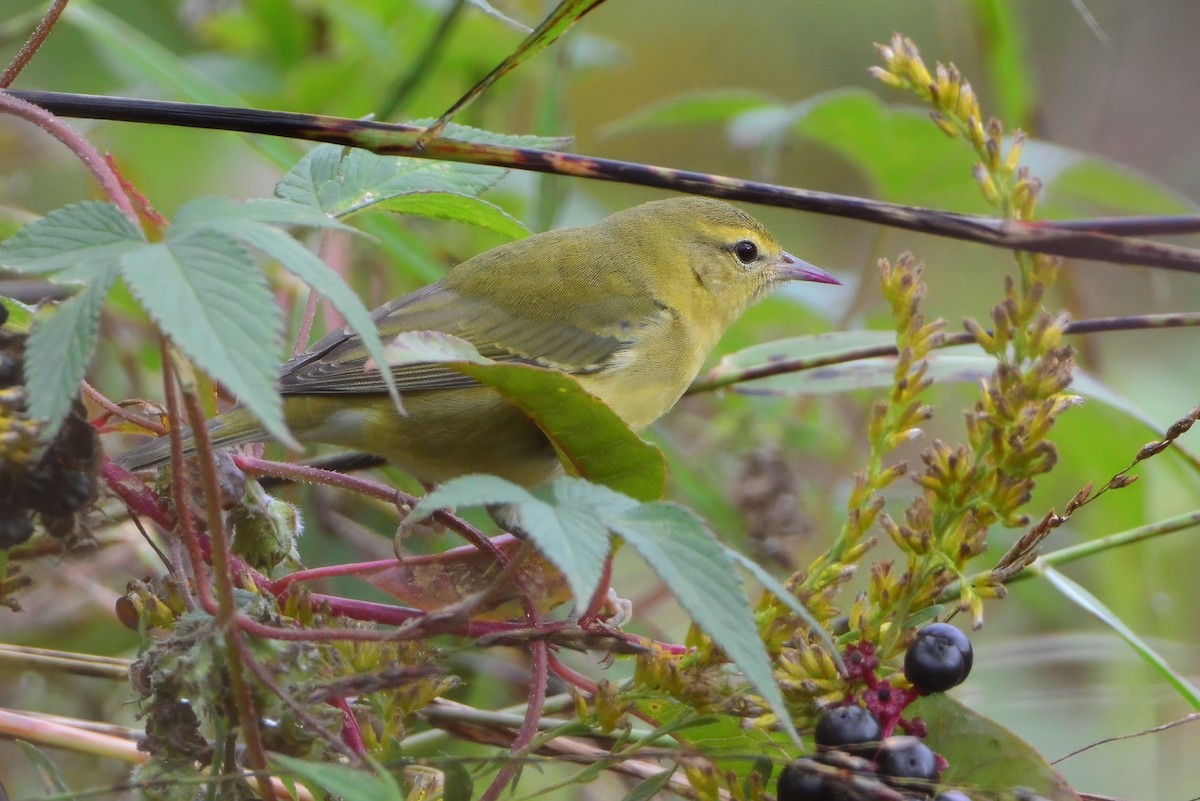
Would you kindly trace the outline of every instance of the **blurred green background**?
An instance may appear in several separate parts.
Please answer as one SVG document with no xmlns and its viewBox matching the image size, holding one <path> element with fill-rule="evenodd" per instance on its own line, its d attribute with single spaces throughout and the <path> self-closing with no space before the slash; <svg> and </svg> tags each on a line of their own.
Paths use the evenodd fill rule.
<svg viewBox="0 0 1200 801">
<path fill-rule="evenodd" d="M 571 134 L 573 151 L 900 202 L 982 212 L 965 145 L 947 140 L 905 96 L 870 79 L 874 45 L 899 31 L 915 39 L 927 62 L 953 62 L 971 79 L 985 110 L 1032 134 L 1026 162 L 1048 183 L 1043 211 L 1056 216 L 1194 211 L 1200 191 L 1198 4 L 1189 0 L 1087 3 L 1100 35 L 1071 3 L 912 0 L 904 2 L 609 0 L 548 51 L 509 76 L 458 120 L 503 133 Z M 419 69 L 419 58 L 452 3 L 403 0 L 180 0 L 76 2 L 15 87 L 212 102 L 356 117 L 380 112 L 416 69 L 419 81 L 390 120 L 435 117 L 517 45 L 522 32 L 467 2 L 434 59 Z M 671 458 L 673 495 L 706 516 L 720 535 L 783 572 L 809 562 L 840 523 L 847 482 L 864 455 L 863 421 L 872 393 L 821 398 L 692 397 L 652 433 Z M 1105 627 L 1038 580 L 1015 586 L 1010 600 L 989 605 L 986 629 L 976 635 L 976 672 L 957 696 L 1021 734 L 1052 760 L 1090 743 L 1174 720 L 1188 711 L 1182 700 Z M 788 294 L 758 306 L 729 334 L 722 351 L 802 332 L 888 326 L 875 279 L 875 261 L 910 249 L 927 266 L 928 316 L 985 318 L 1013 261 L 1005 252 L 815 215 L 755 208 L 788 250 L 837 273 L 848 287 L 813 301 Z M 1086 481 L 1105 482 L 1154 436 L 1145 419 L 1164 428 L 1200 402 L 1200 353 L 1195 332 L 1182 330 L 1097 335 L 1075 341 L 1081 367 L 1109 387 L 1124 411 L 1093 398 L 1056 429 L 1061 464 L 1033 497 L 1032 516 L 1063 505 Z M 74 124 L 114 157 L 126 176 L 168 217 L 183 202 L 203 195 L 266 196 L 287 166 L 305 147 L 209 131 L 80 121 Z M 137 640 L 113 619 L 112 604 L 127 580 L 153 572 L 154 563 L 130 534 L 127 545 L 29 566 L 36 581 L 19 615 L 0 610 L 0 634 L 6 642 L 128 656 Z M 1200 674 L 1196 537 L 1186 532 L 1090 559 L 1066 569 L 1186 675 Z M 1200 786 L 1200 732 L 1186 726 L 1100 746 L 1059 766 L 1076 788 L 1122 798 L 1186 798 Z M 351 279 L 372 304 L 422 284 L 447 266 L 498 242 L 494 235 L 448 223 L 379 218 L 370 225 L 380 245 L 354 244 Z M 59 145 L 26 123 L 0 117 L 0 214 L 7 223 L 94 195 L 87 176 Z M 1200 280 L 1189 274 L 1072 262 L 1049 302 L 1080 318 L 1200 309 Z M 1137 469 L 1139 482 L 1088 507 L 1052 536 L 1048 548 L 1062 547 L 1194 509 L 1200 501 L 1198 470 L 1170 451 Z M 535 230 L 586 221 L 662 193 L 572 179 L 513 175 L 490 196 Z M 0 706 L 130 722 L 127 686 L 8 670 L 0 665 Z M 150 375 L 130 383 L 129 360 L 149 365 L 153 347 L 114 310 L 93 382 L 110 397 L 159 396 Z M 685 621 L 628 551 L 619 560 L 617 589 L 635 602 L 635 629 L 680 638 Z M 787 493 L 786 513 L 761 540 L 748 487 L 752 466 L 762 465 Z M 304 554 L 309 565 L 359 558 L 371 548 L 336 538 L 311 519 Z M 0 12 L 0 57 L 14 53 L 44 4 L 7 0 Z M 955 443 L 971 387 L 936 389 L 938 415 L 928 432 Z M 0 775 L 13 799 L 35 791 L 34 773 L 14 744 L 0 741 Z M 78 788 L 119 781 L 125 769 L 54 753 Z M 669 122 L 646 113 L 684 94 L 706 99 L 690 120 Z M 534 25 L 552 3 L 495 2 L 492 7 Z M 374 548 L 390 553 L 388 517 L 379 514 Z M 581 798 L 617 797 L 599 785 L 579 790 Z M 994 554 L 1016 535 L 1000 531 Z M 909 490 L 896 487 L 897 509 Z"/>
</svg>

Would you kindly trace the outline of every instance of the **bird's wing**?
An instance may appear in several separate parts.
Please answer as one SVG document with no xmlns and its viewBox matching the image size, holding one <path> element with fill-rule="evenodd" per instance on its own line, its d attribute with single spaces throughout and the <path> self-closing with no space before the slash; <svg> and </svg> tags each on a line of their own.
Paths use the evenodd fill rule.
<svg viewBox="0 0 1200 801">
<path fill-rule="evenodd" d="M 523 318 L 484 299 L 467 297 L 438 283 L 385 304 L 371 315 L 385 342 L 405 331 L 433 330 L 450 334 L 472 343 L 483 356 L 497 361 L 518 362 L 556 368 L 571 373 L 588 373 L 601 369 L 609 359 L 631 344 L 632 325 L 616 325 L 606 333 L 593 333 L 560 319 L 546 320 Z M 367 355 L 358 336 L 344 329 L 328 335 L 282 367 L 278 382 L 282 394 L 352 394 L 386 392 L 386 387 L 378 370 L 364 371 Z M 475 380 L 435 363 L 393 366 L 392 371 L 401 392 L 471 386 Z"/>
</svg>

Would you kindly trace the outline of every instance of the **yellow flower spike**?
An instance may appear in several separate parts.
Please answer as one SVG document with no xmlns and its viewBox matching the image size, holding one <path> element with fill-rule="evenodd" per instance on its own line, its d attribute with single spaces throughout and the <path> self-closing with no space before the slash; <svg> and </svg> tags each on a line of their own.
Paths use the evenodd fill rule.
<svg viewBox="0 0 1200 801">
<path fill-rule="evenodd" d="M 961 84 L 956 112 L 956 116 L 962 120 L 969 120 L 980 116 L 980 110 L 977 97 L 975 94 L 971 85 L 968 81 L 963 80 Z"/>
<path fill-rule="evenodd" d="M 893 88 L 899 89 L 904 88 L 905 82 L 898 76 L 884 68 L 876 66 L 869 68 L 869 74 L 883 83 Z"/>
<path fill-rule="evenodd" d="M 906 37 L 903 41 L 903 49 L 904 57 L 908 64 L 908 68 L 912 77 L 912 82 L 918 86 L 926 86 L 932 83 L 932 77 L 920 56 L 919 51 L 914 42 Z"/>
<path fill-rule="evenodd" d="M 1020 159 L 1023 151 L 1023 147 L 1026 140 L 1026 134 L 1022 131 L 1018 129 L 1012 135 L 1009 148 L 1004 160 L 1002 167 L 1002 176 L 1007 177 L 1012 176 L 1018 169 L 1020 165 Z"/>
<path fill-rule="evenodd" d="M 973 176 L 980 187 L 984 196 L 985 200 L 994 205 L 998 205 L 1001 201 L 1001 196 L 987 168 L 984 163 L 976 163 L 972 169 Z"/>
</svg>

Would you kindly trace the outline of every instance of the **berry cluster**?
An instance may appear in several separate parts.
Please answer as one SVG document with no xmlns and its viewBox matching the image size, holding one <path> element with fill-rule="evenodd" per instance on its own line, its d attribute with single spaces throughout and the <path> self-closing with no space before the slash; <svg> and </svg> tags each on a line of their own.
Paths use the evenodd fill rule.
<svg viewBox="0 0 1200 801">
<path fill-rule="evenodd" d="M 847 649 L 846 657 L 848 685 L 864 685 L 861 697 L 849 692 L 844 705 L 825 712 L 815 726 L 814 737 L 818 750 L 813 758 L 795 760 L 783 769 L 777 782 L 777 801 L 842 801 L 861 798 L 932 798 L 936 801 L 971 801 L 961 790 L 947 789 L 933 796 L 934 788 L 948 764 L 922 741 L 927 729 L 919 717 L 907 721 L 901 713 L 918 696 L 945 691 L 965 680 L 972 667 L 973 653 L 969 639 L 953 626 L 937 622 L 918 631 L 905 656 L 904 674 L 912 688 L 896 687 L 876 674 L 879 664 L 872 643 L 860 643 Z M 892 734 L 898 727 L 906 732 L 902 735 Z"/>
<path fill-rule="evenodd" d="M 28 540 L 33 532 L 33 515 L 37 514 L 48 533 L 62 539 L 77 533 L 78 515 L 94 498 L 97 490 L 97 472 L 101 456 L 99 438 L 88 420 L 82 403 L 77 399 L 53 440 L 46 444 L 40 439 L 41 425 L 25 414 L 26 389 L 22 384 L 25 335 L 3 329 L 8 317 L 7 308 L 0 304 L 0 548 L 12 547 Z"/>
</svg>

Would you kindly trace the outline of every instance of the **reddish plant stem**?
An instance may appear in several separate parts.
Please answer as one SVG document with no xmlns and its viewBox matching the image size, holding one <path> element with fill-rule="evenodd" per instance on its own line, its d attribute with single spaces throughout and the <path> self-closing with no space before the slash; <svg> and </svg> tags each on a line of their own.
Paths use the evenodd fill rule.
<svg viewBox="0 0 1200 801">
<path fill-rule="evenodd" d="M 249 474 L 268 475 L 289 480 L 335 487 L 394 504 L 400 509 L 402 505 L 412 509 L 420 499 L 381 483 L 358 477 L 298 464 L 272 461 L 239 455 L 234 458 L 238 467 Z M 502 565 L 508 564 L 508 557 L 494 545 L 488 537 L 464 520 L 444 510 L 440 510 L 432 515 L 436 521 L 459 534 L 482 551 L 492 556 Z"/>
<path fill-rule="evenodd" d="M 176 524 L 184 542 L 191 564 L 194 584 L 198 600 L 203 610 L 215 615 L 217 606 L 212 596 L 199 535 L 192 518 L 186 470 L 182 469 L 184 462 L 179 401 L 174 372 L 167 343 L 164 337 L 160 342 L 165 397 L 169 419 L 172 423 L 169 430 L 173 467 L 171 481 L 171 490 L 176 512 Z"/>
<path fill-rule="evenodd" d="M 558 677 L 569 684 L 595 697 L 597 690 L 597 684 L 587 677 L 564 664 L 554 653 L 549 655 L 549 669 Z"/>
<path fill-rule="evenodd" d="M 0 89 L 9 87 L 16 78 L 40 48 L 54 27 L 67 5 L 68 0 L 56 0 L 35 28 L 20 50 L 13 58 L 0 75 Z"/>
<path fill-rule="evenodd" d="M 531 644 L 531 680 L 527 706 L 522 724 L 511 746 L 511 752 L 515 756 L 530 745 L 537 733 L 545 701 L 548 676 L 548 665 L 549 649 L 545 643 L 537 642 Z M 498 772 L 479 801 L 495 801 L 520 768 L 520 760 L 514 760 L 505 764 Z"/>
<path fill-rule="evenodd" d="M 254 698 L 244 673 L 241 646 L 242 633 L 238 629 L 239 614 L 234 596 L 234 580 L 231 569 L 231 555 L 220 504 L 220 492 L 216 461 L 201 402 L 195 393 L 185 388 L 183 398 L 196 445 L 206 511 L 214 582 L 216 586 L 218 606 L 216 612 L 217 625 L 227 634 L 226 656 L 228 661 L 227 671 L 240 719 L 240 724 L 252 767 L 256 770 L 267 771 L 268 767 Z M 263 787 L 266 801 L 275 801 L 274 788 L 267 783 Z M 181 472 L 182 460 L 173 462 L 177 472 Z"/>
<path fill-rule="evenodd" d="M 184 389 L 183 398 L 196 446 L 196 458 L 198 462 L 205 504 L 211 556 L 218 601 L 217 622 L 224 631 L 233 628 L 237 609 L 235 602 L 230 549 L 220 505 L 220 487 L 210 434 L 205 423 L 205 415 L 199 399 L 194 393 Z M 174 463 L 175 472 L 183 472 L 181 461 Z"/>
<path fill-rule="evenodd" d="M 269 769 L 259 723 L 259 718 L 251 689 L 243 670 L 244 661 L 242 657 L 243 651 L 248 650 L 242 640 L 242 632 L 235 630 L 227 630 L 226 635 L 227 644 L 225 651 L 228 662 L 226 668 L 238 713 L 240 726 L 244 739 L 251 766 L 255 771 L 265 775 Z M 264 782 L 262 788 L 264 801 L 276 801 L 275 787 L 269 782 Z"/>
<path fill-rule="evenodd" d="M 342 737 L 345 745 L 354 755 L 356 764 L 362 764 L 362 759 L 368 752 L 357 719 L 344 697 L 338 696 L 329 700 L 329 703 L 337 708 L 343 713 L 344 719 Z"/>
<path fill-rule="evenodd" d="M 56 117 L 38 106 L 0 91 L 0 112 L 7 112 L 35 124 L 67 146 L 84 164 L 92 173 L 107 199 L 119 208 L 135 226 L 140 226 L 140 222 L 131 202 L 125 193 L 118 177 L 111 169 L 97 150 L 85 139 Z"/>
</svg>

